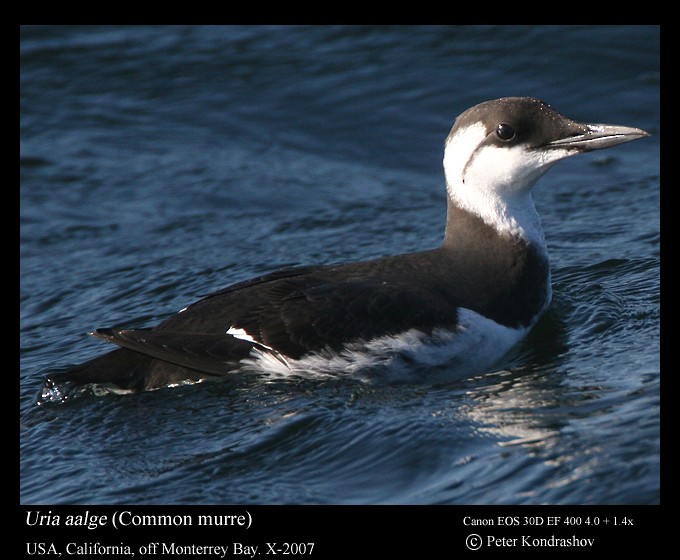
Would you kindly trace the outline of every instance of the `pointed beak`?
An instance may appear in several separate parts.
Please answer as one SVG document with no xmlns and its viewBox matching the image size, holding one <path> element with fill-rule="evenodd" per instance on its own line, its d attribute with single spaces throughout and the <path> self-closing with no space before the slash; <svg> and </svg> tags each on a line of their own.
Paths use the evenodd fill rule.
<svg viewBox="0 0 680 560">
<path fill-rule="evenodd" d="M 586 124 L 579 127 L 581 130 L 566 137 L 551 141 L 544 145 L 545 148 L 574 149 L 580 152 L 584 152 L 607 148 L 651 135 L 642 129 L 624 126 L 599 124 Z"/>
</svg>

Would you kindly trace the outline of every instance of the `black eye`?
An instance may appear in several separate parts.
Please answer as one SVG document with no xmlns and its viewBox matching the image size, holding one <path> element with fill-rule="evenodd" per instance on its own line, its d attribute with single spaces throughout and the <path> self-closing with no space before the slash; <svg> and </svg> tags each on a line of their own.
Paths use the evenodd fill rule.
<svg viewBox="0 0 680 560">
<path fill-rule="evenodd" d="M 506 123 L 501 123 L 497 126 L 496 133 L 499 138 L 504 141 L 509 141 L 515 137 L 515 131 L 513 127 Z"/>
</svg>

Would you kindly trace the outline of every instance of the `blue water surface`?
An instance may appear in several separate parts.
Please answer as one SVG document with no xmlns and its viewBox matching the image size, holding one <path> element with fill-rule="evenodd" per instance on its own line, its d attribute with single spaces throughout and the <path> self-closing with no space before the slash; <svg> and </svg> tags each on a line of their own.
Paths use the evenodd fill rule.
<svg viewBox="0 0 680 560">
<path fill-rule="evenodd" d="M 659 28 L 650 26 L 26 26 L 20 36 L 20 502 L 26 504 L 654 504 L 660 501 L 660 425 Z M 410 384 L 367 384 L 352 379 L 268 381 L 252 376 L 131 396 L 86 396 L 64 404 L 37 406 L 42 377 L 110 349 L 84 333 L 101 326 L 149 327 L 211 291 L 282 266 L 350 261 L 435 247 L 442 238 L 446 207 L 442 166 L 443 142 L 456 116 L 469 106 L 491 98 L 519 95 L 540 97 L 573 119 L 641 127 L 652 137 L 560 163 L 539 182 L 534 194 L 551 254 L 554 300 L 545 318 L 496 371 L 446 384 L 427 383 L 419 370 Z"/>
</svg>

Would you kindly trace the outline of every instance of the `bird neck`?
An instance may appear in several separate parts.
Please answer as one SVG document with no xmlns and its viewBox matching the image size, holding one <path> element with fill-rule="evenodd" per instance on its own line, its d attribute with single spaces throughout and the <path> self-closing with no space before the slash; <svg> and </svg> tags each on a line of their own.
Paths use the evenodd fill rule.
<svg viewBox="0 0 680 560">
<path fill-rule="evenodd" d="M 466 242 L 470 235 L 494 235 L 504 237 L 520 239 L 543 250 L 547 253 L 541 222 L 530 193 L 521 193 L 514 197 L 502 200 L 492 196 L 462 197 L 447 184 L 448 197 L 447 216 L 444 245 L 450 247 L 456 246 Z"/>
</svg>

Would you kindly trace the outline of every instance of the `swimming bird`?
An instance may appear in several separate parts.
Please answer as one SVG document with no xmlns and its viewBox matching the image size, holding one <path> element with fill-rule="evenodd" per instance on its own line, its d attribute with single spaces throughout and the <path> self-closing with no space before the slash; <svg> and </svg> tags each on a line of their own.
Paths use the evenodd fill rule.
<svg viewBox="0 0 680 560">
<path fill-rule="evenodd" d="M 530 192 L 535 183 L 554 163 L 574 155 L 614 146 L 650 135 L 641 129 L 624 126 L 580 123 L 565 117 L 541 100 L 527 97 L 508 97 L 480 103 L 461 113 L 446 139 L 443 162 L 447 196 L 447 220 L 442 244 L 433 249 L 344 264 L 287 268 L 237 283 L 200 300 L 150 329 L 100 328 L 90 334 L 120 347 L 44 380 L 42 391 L 43 400 L 65 400 L 75 389 L 122 393 L 149 390 L 219 378 L 247 368 L 284 374 L 314 369 L 342 373 L 391 362 L 397 355 L 431 364 L 445 362 L 465 374 L 479 373 L 493 366 L 533 327 L 552 299 L 548 253 L 540 220 Z"/>
</svg>

